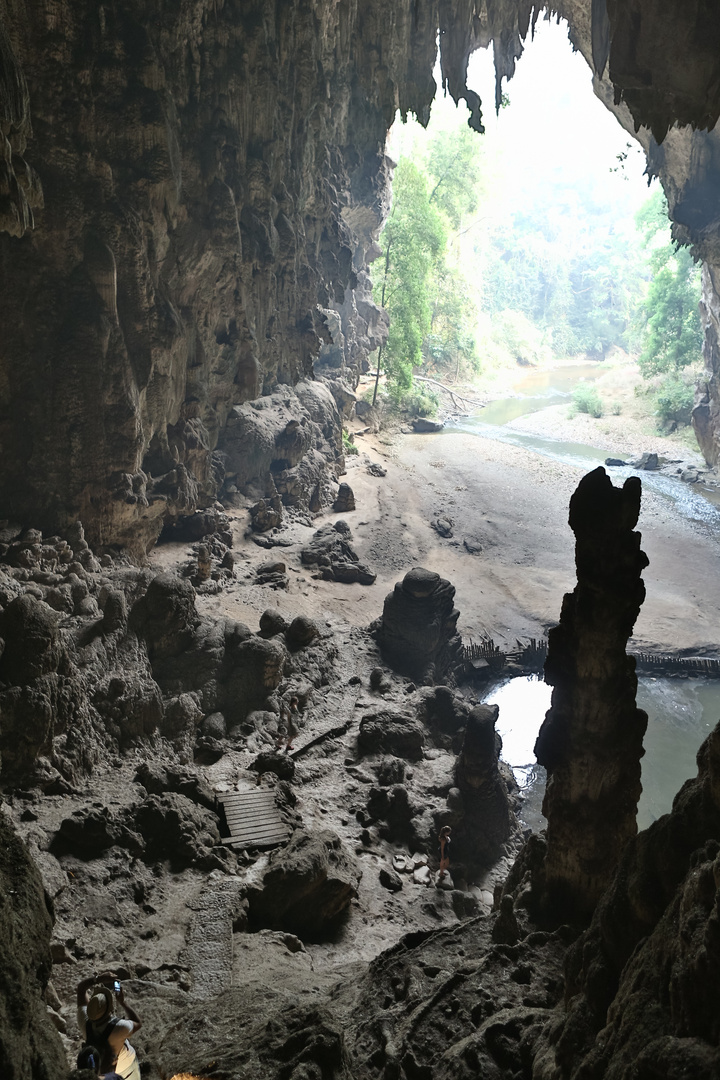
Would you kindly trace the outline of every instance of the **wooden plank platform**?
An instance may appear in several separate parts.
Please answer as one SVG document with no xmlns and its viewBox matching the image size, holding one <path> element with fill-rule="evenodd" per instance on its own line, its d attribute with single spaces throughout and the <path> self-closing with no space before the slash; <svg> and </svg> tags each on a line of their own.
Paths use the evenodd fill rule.
<svg viewBox="0 0 720 1080">
<path fill-rule="evenodd" d="M 283 822 L 272 791 L 261 791 L 235 792 L 218 794 L 218 802 L 222 805 L 230 835 L 221 839 L 224 844 L 239 848 L 258 848 L 275 846 L 288 840 L 289 830 Z"/>
</svg>

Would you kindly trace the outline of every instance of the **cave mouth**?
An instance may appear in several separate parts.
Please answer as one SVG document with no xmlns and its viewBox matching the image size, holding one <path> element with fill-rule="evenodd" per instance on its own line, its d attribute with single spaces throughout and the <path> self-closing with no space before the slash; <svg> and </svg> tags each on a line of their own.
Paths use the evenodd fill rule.
<svg viewBox="0 0 720 1080">
<path fill-rule="evenodd" d="M 545 19 L 539 22 L 511 81 L 501 87 L 501 107 L 484 114 L 484 132 L 470 139 L 475 155 L 464 143 L 468 134 L 463 118 L 468 115 L 462 100 L 458 107 L 439 89 L 432 106 L 427 133 L 415 120 L 403 123 L 399 115 L 388 135 L 387 152 L 403 171 L 411 161 L 427 181 L 429 207 L 439 210 L 447 227 L 447 251 L 426 291 L 432 310 L 431 328 L 423 343 L 420 374 L 461 384 L 480 372 L 512 362 L 533 369 L 554 361 L 592 364 L 620 351 L 636 354 L 635 309 L 649 277 L 643 254 L 645 237 L 634 219 L 658 185 L 651 184 L 644 148 L 626 133 L 593 88 L 593 78 L 583 57 L 571 49 L 567 24 Z M 395 303 L 384 257 L 392 261 L 396 213 L 405 212 L 407 176 L 401 172 L 402 187 L 380 240 L 384 255 L 372 264 L 377 302 L 387 293 L 392 335 Z M 491 51 L 480 48 L 469 57 L 468 81 L 483 103 L 492 101 L 496 72 Z M 446 281 L 461 295 L 467 310 L 452 326 L 458 339 L 463 332 L 474 336 L 480 356 L 464 357 L 459 343 L 449 344 Z M 405 317 L 398 304 L 397 318 L 404 328 Z M 454 346 L 458 363 L 449 358 Z"/>
</svg>

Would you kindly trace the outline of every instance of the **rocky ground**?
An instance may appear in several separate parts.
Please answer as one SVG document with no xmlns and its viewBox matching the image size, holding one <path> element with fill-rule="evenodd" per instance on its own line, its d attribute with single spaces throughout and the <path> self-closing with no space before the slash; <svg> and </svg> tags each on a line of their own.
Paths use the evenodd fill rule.
<svg viewBox="0 0 720 1080">
<path fill-rule="evenodd" d="M 224 1075 L 259 1075 L 275 1075 L 266 1061 L 286 1053 L 292 1030 L 320 1029 L 343 1069 L 373 1073 L 402 1056 L 407 1075 L 422 1075 L 439 1027 L 450 1025 L 458 1039 L 471 1010 L 473 1027 L 503 1045 L 502 1007 L 514 1033 L 508 1060 L 522 1070 L 522 1032 L 535 1029 L 556 1003 L 565 938 L 551 935 L 519 948 L 513 918 L 496 932 L 488 918 L 495 888 L 505 877 L 522 837 L 514 833 L 501 856 L 483 868 L 455 860 L 446 889 L 434 887 L 438 823 L 452 819 L 457 745 L 427 719 L 427 690 L 388 670 L 367 627 L 382 612 L 384 597 L 409 568 L 422 564 L 454 582 L 464 640 L 490 634 L 499 644 L 539 635 L 557 619 L 563 592 L 573 586 L 573 538 L 566 524 L 568 501 L 581 472 L 500 443 L 447 432 L 424 435 L 356 435 L 360 453 L 347 459 L 357 509 L 316 518 L 298 512 L 258 545 L 248 530 L 249 512 L 243 506 L 229 510 L 235 567 L 216 588 L 198 587 L 195 607 L 203 618 L 245 623 L 256 634 L 269 609 L 288 625 L 297 615 L 313 618 L 320 638 L 297 651 L 278 692 L 298 692 L 302 704 L 291 788 L 267 777 L 261 784 L 275 786 L 286 823 L 315 847 L 298 855 L 352 898 L 342 919 L 334 921 L 322 891 L 315 899 L 321 933 L 267 926 L 252 899 L 275 864 L 272 852 L 230 853 L 221 845 L 212 795 L 255 789 L 257 753 L 274 751 L 276 716 L 219 745 L 209 720 L 194 751 L 162 734 L 98 757 L 90 775 L 80 781 L 7 794 L 3 807 L 30 848 L 55 911 L 52 981 L 46 999 L 70 1060 L 79 1046 L 74 1015 L 74 985 L 95 970 L 115 969 L 145 1024 L 134 1042 L 154 1075 L 168 1076 L 216 1050 L 242 1015 L 252 1049 L 243 1063 L 229 1050 Z M 651 563 L 644 575 L 649 594 L 637 627 L 637 642 L 659 648 L 711 652 L 717 640 L 718 580 L 716 538 L 671 513 L 658 495 L 645 496 L 640 526 Z M 368 585 L 324 579 L 320 565 L 303 563 L 302 554 L 320 525 L 346 521 L 358 559 L 377 577 Z M 420 754 L 362 742 L 361 721 L 376 714 L 419 729 Z M 385 985 L 398 1013 L 392 1021 L 378 1017 L 342 1041 L 342 1024 L 365 994 L 367 1016 L 378 1008 L 376 979 Z M 197 547 L 167 542 L 150 556 L 150 572 L 180 569 L 197 560 Z M 203 1018 L 191 1046 L 183 1037 L 180 1052 L 166 1032 L 177 1016 Z M 507 991 L 482 1013 L 481 968 L 485 979 L 506 980 Z M 464 1068 L 479 1068 L 485 1059 L 477 1039 L 462 1051 Z M 465 685 L 457 699 L 458 716 L 476 701 L 478 690 Z M 225 1003 L 209 1025 L 203 1002 L 219 1000 Z M 428 1030 L 412 1011 L 422 1001 Z M 442 1068 L 458 1070 L 457 1049 Z M 270 1046 L 274 1023 L 283 1047 Z M 449 537 L 432 525 L 448 522 Z"/>
</svg>

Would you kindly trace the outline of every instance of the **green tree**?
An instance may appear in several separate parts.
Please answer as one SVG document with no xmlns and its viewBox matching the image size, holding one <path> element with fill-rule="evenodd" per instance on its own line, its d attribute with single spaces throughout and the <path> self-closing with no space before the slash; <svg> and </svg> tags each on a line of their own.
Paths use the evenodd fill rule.
<svg viewBox="0 0 720 1080">
<path fill-rule="evenodd" d="M 426 170 L 430 178 L 430 202 L 442 211 L 446 217 L 450 228 L 455 231 L 460 229 L 465 216 L 474 212 L 478 208 L 481 180 L 481 167 L 478 135 L 465 125 L 451 129 L 438 131 L 431 139 L 428 149 Z"/>
<path fill-rule="evenodd" d="M 700 298 L 700 269 L 695 265 L 688 249 L 680 246 L 671 239 L 666 202 L 662 189 L 658 189 L 637 214 L 636 221 L 648 253 L 648 263 L 652 275 L 646 296 L 638 311 L 641 345 L 639 364 L 642 374 L 647 378 L 660 374 L 676 374 L 683 368 L 700 360 L 702 345 L 702 332 L 698 309 Z"/>
<path fill-rule="evenodd" d="M 381 237 L 382 258 L 378 262 L 382 270 L 375 285 L 376 300 L 387 310 L 390 322 L 387 340 L 379 351 L 373 404 L 376 399 L 382 362 L 391 386 L 397 394 L 411 387 L 413 368 L 421 364 L 423 342 L 430 330 L 432 313 L 430 290 L 431 277 L 446 247 L 446 227 L 440 211 L 431 204 L 426 177 L 414 163 L 405 157 L 399 162 L 394 174 L 392 207 Z"/>
<path fill-rule="evenodd" d="M 469 284 L 459 270 L 446 264 L 438 270 L 432 284 L 431 321 L 430 329 L 423 342 L 423 354 L 426 367 L 452 373 L 456 382 L 461 373 L 472 374 L 479 370 L 480 363 L 475 334 L 477 310 L 472 298 Z"/>
</svg>

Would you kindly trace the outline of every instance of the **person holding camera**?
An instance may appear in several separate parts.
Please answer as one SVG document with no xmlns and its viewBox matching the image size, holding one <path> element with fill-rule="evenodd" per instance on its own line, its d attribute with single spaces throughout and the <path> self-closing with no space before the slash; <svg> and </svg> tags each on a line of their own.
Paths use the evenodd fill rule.
<svg viewBox="0 0 720 1080">
<path fill-rule="evenodd" d="M 127 1039 L 141 1027 L 141 1021 L 134 1011 L 125 1001 L 121 984 L 114 973 L 106 972 L 81 981 L 77 987 L 78 1024 L 84 1035 L 84 1044 L 98 1049 L 100 1056 L 100 1074 L 116 1073 L 124 1080 L 140 1080 L 140 1072 L 136 1052 Z M 115 1000 L 123 1007 L 127 1019 L 122 1019 L 113 1014 Z"/>
</svg>

